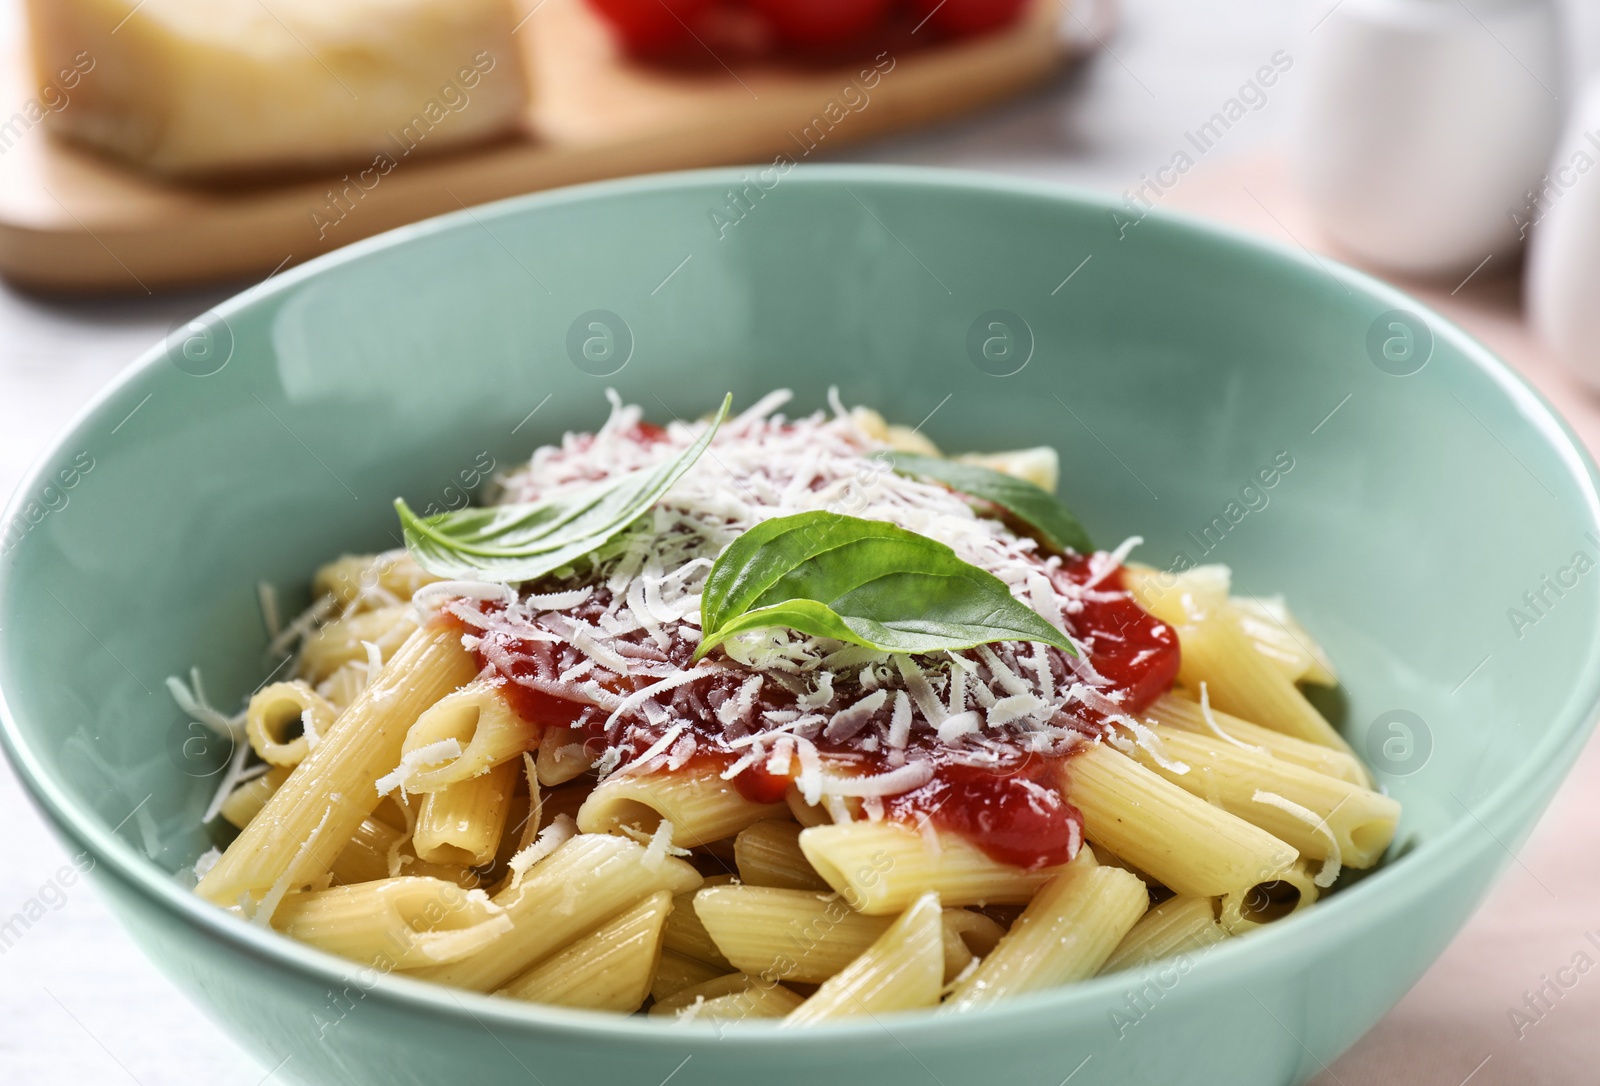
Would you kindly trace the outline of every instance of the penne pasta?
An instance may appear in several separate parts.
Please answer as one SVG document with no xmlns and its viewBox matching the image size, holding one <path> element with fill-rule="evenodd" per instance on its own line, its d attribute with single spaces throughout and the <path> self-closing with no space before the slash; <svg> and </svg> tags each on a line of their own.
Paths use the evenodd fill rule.
<svg viewBox="0 0 1600 1086">
<path fill-rule="evenodd" d="M 748 886 L 781 888 L 801 890 L 828 890 L 828 884 L 811 866 L 799 844 L 799 836 L 804 827 L 794 822 L 766 819 L 739 832 L 734 844 L 734 854 L 741 881 Z"/>
<path fill-rule="evenodd" d="M 748 1019 L 781 1018 L 796 1009 L 802 1001 L 800 996 L 778 983 L 742 973 L 732 973 L 709 980 L 685 989 L 654 1005 L 649 1012 L 652 1017 L 674 1018 L 679 1021 L 726 1022 Z"/>
<path fill-rule="evenodd" d="M 784 1026 L 806 1025 L 842 1018 L 937 1006 L 943 985 L 944 959 L 939 895 L 929 892 L 916 899 L 871 946 L 841 971 L 829 978 L 803 1004 L 784 1019 Z"/>
<path fill-rule="evenodd" d="M 945 908 L 941 916 L 941 922 L 945 962 L 944 983 L 948 986 L 961 977 L 975 961 L 989 955 L 1008 930 L 990 917 L 968 909 Z"/>
<path fill-rule="evenodd" d="M 714 965 L 668 950 L 664 948 L 650 987 L 651 998 L 658 1004 L 689 988 L 697 986 L 725 974 L 728 967 Z M 680 908 L 675 898 L 674 911 Z"/>
<path fill-rule="evenodd" d="M 521 767 L 515 762 L 507 761 L 500 764 L 486 774 L 458 782 L 424 796 L 413 837 L 413 848 L 418 859 L 432 863 L 472 866 L 487 865 L 494 861 L 501 842 L 514 790 Z"/>
<path fill-rule="evenodd" d="M 433 627 L 415 632 L 382 670 L 378 678 L 337 721 L 198 884 L 197 893 L 217 904 L 245 909 L 246 914 L 268 920 L 284 894 L 309 886 L 329 876 L 331 864 L 379 801 L 374 781 L 398 762 L 405 731 L 423 709 L 472 677 L 474 666 L 453 629 Z"/>
<path fill-rule="evenodd" d="M 578 729 L 567 727 L 554 727 L 548 729 L 539 746 L 537 761 L 538 782 L 545 788 L 554 788 L 573 780 L 591 771 L 598 759 L 598 754 L 590 754 L 586 746 L 584 734 Z"/>
<path fill-rule="evenodd" d="M 540 729 L 519 717 L 506 701 L 498 685 L 476 681 L 449 694 L 424 712 L 407 733 L 401 756 L 453 743 L 460 752 L 431 759 L 425 767 L 406 774 L 402 785 L 409 792 L 435 792 L 487 774 L 508 763 L 519 763 L 521 755 L 540 746 Z"/>
<path fill-rule="evenodd" d="M 272 795 L 287 779 L 291 771 L 288 767 L 276 767 L 235 788 L 220 805 L 219 813 L 224 819 L 237 828 L 243 828 L 260 812 Z"/>
<path fill-rule="evenodd" d="M 656 857 L 648 864 L 644 847 L 624 838 L 597 834 L 579 834 L 538 864 L 518 883 L 492 899 L 512 921 L 514 927 L 484 949 L 450 965 L 419 971 L 417 975 L 437 982 L 490 992 L 567 945 L 573 938 L 608 921 L 651 894 L 664 890 L 676 895 L 699 887 L 702 878 L 686 862 L 670 857 Z"/>
<path fill-rule="evenodd" d="M 1316 710 L 1290 679 L 1263 657 L 1239 627 L 1231 612 L 1225 609 L 1198 622 L 1178 627 L 1181 649 L 1179 681 L 1197 690 L 1201 681 L 1207 682 L 1212 704 L 1223 711 L 1305 741 L 1322 745 L 1353 756 L 1348 744 Z"/>
<path fill-rule="evenodd" d="M 1228 935 L 1238 935 L 1259 926 L 1285 917 L 1315 904 L 1321 892 L 1307 865 L 1302 861 L 1276 878 L 1225 895 L 1219 900 L 1219 925 Z"/>
<path fill-rule="evenodd" d="M 1242 630 L 1251 640 L 1259 653 L 1279 667 L 1290 681 L 1330 687 L 1338 685 L 1338 679 L 1330 659 L 1316 640 L 1310 635 L 1289 610 L 1282 596 L 1266 597 L 1233 597 L 1230 602 Z"/>
<path fill-rule="evenodd" d="M 1298 857 L 1297 850 L 1261 829 L 1194 796 L 1109 746 L 1095 745 L 1070 758 L 1065 768 L 1067 798 L 1082 812 L 1086 836 L 1179 894 L 1210 897 L 1239 889 L 1286 871 Z"/>
<path fill-rule="evenodd" d="M 335 707 L 303 681 L 271 683 L 252 696 L 246 711 L 246 735 L 255 753 L 264 761 L 274 766 L 291 768 L 303 761 L 313 745 L 332 725 L 337 715 Z"/>
<path fill-rule="evenodd" d="M 346 555 L 319 568 L 314 575 L 312 588 L 315 595 L 332 597 L 340 607 L 349 608 L 364 600 L 380 600 L 391 604 L 409 601 L 417 589 L 439 579 L 422 570 L 405 551 L 393 551 L 375 555 Z"/>
<path fill-rule="evenodd" d="M 612 776 L 596 786 L 577 814 L 578 829 L 587 833 L 615 832 L 629 826 L 648 835 L 664 821 L 672 824 L 674 844 L 686 847 L 706 845 L 734 835 L 752 825 L 785 810 L 782 805 L 758 804 L 744 798 L 732 784 L 721 779 L 714 770 L 686 770 L 674 773 L 642 773 Z"/>
<path fill-rule="evenodd" d="M 661 936 L 666 918 L 672 908 L 672 895 L 664 890 L 654 894 L 503 986 L 496 994 L 526 1001 L 627 1014 L 637 1010 L 648 996 L 661 954 Z"/>
<path fill-rule="evenodd" d="M 1132 755 L 1147 768 L 1194 795 L 1216 805 L 1275 836 L 1305 856 L 1321 860 L 1334 857 L 1347 866 L 1370 868 L 1390 845 L 1398 822 L 1399 806 L 1393 799 L 1365 788 L 1205 735 L 1161 728 L 1155 730 L 1168 765 L 1164 767 L 1151 751 L 1135 745 Z M 1180 773 L 1173 766 L 1180 763 L 1188 769 Z"/>
<path fill-rule="evenodd" d="M 306 639 L 301 648 L 297 668 L 299 677 L 314 685 L 324 681 L 345 665 L 365 662 L 370 658 L 366 644 L 373 644 L 386 661 L 418 627 L 409 607 L 392 606 L 350 615 L 323 626 Z"/>
<path fill-rule="evenodd" d="M 1368 780 L 1366 770 L 1352 754 L 1325 745 L 1308 742 L 1240 719 L 1214 709 L 1207 714 L 1200 703 L 1176 693 L 1163 696 L 1142 714 L 1146 722 L 1156 726 L 1200 734 L 1223 737 L 1245 747 L 1257 748 L 1280 760 L 1364 787 Z"/>
<path fill-rule="evenodd" d="M 804 854 L 821 876 L 857 911 L 871 915 L 893 914 L 907 908 L 929 890 L 948 904 L 958 906 L 998 902 L 1024 902 L 1055 873 L 1055 868 L 1030 871 L 1002 864 L 962 838 L 948 833 L 924 834 L 900 824 L 886 821 L 811 827 L 798 837 Z"/>
<path fill-rule="evenodd" d="M 697 422 L 656 426 L 616 398 L 604 429 L 568 437 L 494 479 L 502 507 L 422 516 L 396 502 L 409 551 L 345 556 L 316 570 L 312 606 L 283 624 L 271 586 L 257 591 L 280 670 L 232 709 L 208 698 L 199 671 L 167 681 L 175 703 L 195 725 L 246 737 L 211 808 L 239 830 L 232 844 L 195 862 L 199 896 L 247 920 L 373 968 L 521 1002 L 654 1017 L 668 1023 L 776 1021 L 787 1027 L 938 1007 L 954 1013 L 1154 962 L 1182 974 L 1187 956 L 1313 905 L 1347 867 L 1379 864 L 1397 833 L 1400 810 L 1300 686 L 1338 682 L 1331 660 L 1279 596 L 1236 598 L 1227 566 L 1164 572 L 1125 561 L 1136 541 L 1098 552 L 1065 508 L 1043 518 L 1060 463 L 1045 446 L 946 459 L 926 436 L 860 407 L 785 418 L 779 393 L 733 417 L 731 398 Z M 843 596 L 822 590 L 841 561 L 866 578 Z M 494 469 L 486 453 L 465 479 Z"/>
<path fill-rule="evenodd" d="M 1228 933 L 1218 921 L 1216 899 L 1178 896 L 1152 907 L 1123 938 L 1100 970 L 1102 974 L 1137 968 L 1157 960 L 1204 949 L 1226 938 Z"/>
<path fill-rule="evenodd" d="M 1149 906 L 1145 884 L 1127 871 L 1097 865 L 1090 850 L 1085 849 L 1034 896 L 1018 919 L 981 963 L 957 983 L 941 1010 L 968 1011 L 1015 995 L 1094 977 Z"/>
<path fill-rule="evenodd" d="M 736 971 L 798 983 L 819 983 L 839 972 L 883 935 L 894 918 L 864 915 L 850 909 L 838 894 L 738 885 L 704 888 L 695 895 L 695 910 L 715 945 Z"/>
<path fill-rule="evenodd" d="M 273 926 L 298 939 L 338 955 L 385 971 L 456 961 L 486 947 L 510 930 L 511 922 L 481 891 L 467 891 L 452 883 L 432 878 L 404 877 L 288 895 L 273 917 Z"/>
<path fill-rule="evenodd" d="M 727 973 L 735 970 L 707 929 L 695 904 L 699 891 L 688 891 L 675 898 L 675 907 L 668 919 L 665 940 L 667 949 L 677 954 L 714 967 L 718 973 Z M 707 878 L 702 885 L 711 886 L 716 880 Z"/>
</svg>

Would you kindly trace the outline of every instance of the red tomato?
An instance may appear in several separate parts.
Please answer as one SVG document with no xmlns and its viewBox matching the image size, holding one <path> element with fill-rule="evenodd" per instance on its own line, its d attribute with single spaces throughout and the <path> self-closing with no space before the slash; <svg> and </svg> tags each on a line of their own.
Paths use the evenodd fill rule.
<svg viewBox="0 0 1600 1086">
<path fill-rule="evenodd" d="M 628 52 L 645 56 L 659 56 L 685 50 L 695 42 L 694 34 L 688 29 L 716 0 L 588 0 L 589 6 L 605 20 Z"/>
<path fill-rule="evenodd" d="M 767 18 L 780 41 L 786 45 L 803 48 L 822 48 L 852 44 L 882 25 L 893 0 L 750 0 L 752 7 Z"/>
<path fill-rule="evenodd" d="M 925 20 L 928 27 L 949 35 L 961 37 L 983 33 L 1008 24 L 1018 18 L 1029 0 L 916 0 L 915 7 L 918 20 Z"/>
</svg>

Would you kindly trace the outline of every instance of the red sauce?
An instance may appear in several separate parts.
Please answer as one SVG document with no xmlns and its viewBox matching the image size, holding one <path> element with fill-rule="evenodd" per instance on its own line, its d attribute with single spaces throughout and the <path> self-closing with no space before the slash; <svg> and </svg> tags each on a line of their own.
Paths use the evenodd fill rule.
<svg viewBox="0 0 1600 1086">
<path fill-rule="evenodd" d="M 935 776 L 924 786 L 884 800 L 886 817 L 917 826 L 925 822 L 967 838 L 996 860 L 1028 869 L 1069 861 L 1082 837 L 1082 815 L 1060 795 L 1064 766 L 1070 755 L 1048 755 L 1017 750 L 1015 758 L 996 770 L 958 762 L 928 729 L 917 729 L 907 754 L 933 762 Z M 1175 631 L 1143 610 L 1125 591 L 1120 568 L 1097 583 L 1093 595 L 1069 621 L 1079 640 L 1092 645 L 1089 662 L 1110 684 L 1097 689 L 1126 713 L 1139 713 L 1173 685 L 1180 655 Z M 618 735 L 605 735 L 605 710 L 525 685 L 527 681 L 551 680 L 582 659 L 569 644 L 519 639 L 498 631 L 489 631 L 477 653 L 480 668 L 495 659 L 504 681 L 507 699 L 523 718 L 548 726 L 578 727 L 595 743 L 618 742 Z M 685 723 L 698 740 L 693 762 L 727 769 L 743 752 L 729 749 L 714 707 L 736 693 L 749 674 L 732 665 L 726 674 L 692 683 L 674 700 L 672 721 L 653 730 L 636 727 L 623 745 L 623 764 L 639 755 L 672 724 Z M 832 743 L 818 735 L 812 742 L 835 771 L 876 775 L 892 768 L 884 751 L 865 751 L 852 742 Z M 761 803 L 780 803 L 800 766 L 794 758 L 788 776 L 769 772 L 764 762 L 746 768 L 731 781 L 746 798 Z M 1076 703 L 1064 723 L 1092 738 L 1104 729 L 1104 715 Z M 768 681 L 756 701 L 756 712 L 794 708 L 794 695 Z M 1053 575 L 1084 585 L 1092 574 L 1088 558 L 1066 560 Z M 640 633 L 634 643 L 643 655 L 687 667 L 687 652 L 661 652 Z M 600 589 L 570 614 L 593 622 L 609 601 Z M 655 680 L 634 676 L 612 693 L 625 694 Z M 1065 656 L 1051 647 L 1056 670 L 1065 682 Z"/>
</svg>

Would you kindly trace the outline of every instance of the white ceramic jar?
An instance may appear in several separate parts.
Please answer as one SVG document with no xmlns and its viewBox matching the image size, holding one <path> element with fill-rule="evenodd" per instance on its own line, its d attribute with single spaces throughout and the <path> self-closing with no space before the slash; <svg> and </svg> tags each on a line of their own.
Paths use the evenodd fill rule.
<svg viewBox="0 0 1600 1086">
<path fill-rule="evenodd" d="M 1525 283 L 1527 312 L 1535 330 L 1580 377 L 1600 389 L 1600 75 L 1594 76 L 1568 122 L 1567 129 L 1524 215 L 1532 230 Z"/>
<path fill-rule="evenodd" d="M 1509 258 L 1522 244 L 1511 216 L 1545 168 L 1561 126 L 1560 42 L 1554 0 L 1343 0 L 1310 35 L 1296 156 L 1298 175 L 1321 225 L 1333 240 L 1359 258 L 1402 273 L 1432 276 L 1464 275 L 1490 255 Z"/>
</svg>

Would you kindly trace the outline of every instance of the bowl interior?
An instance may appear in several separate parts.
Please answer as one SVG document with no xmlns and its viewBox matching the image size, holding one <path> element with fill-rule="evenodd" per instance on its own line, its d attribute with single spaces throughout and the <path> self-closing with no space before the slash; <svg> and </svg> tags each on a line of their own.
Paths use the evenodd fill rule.
<svg viewBox="0 0 1600 1086">
<path fill-rule="evenodd" d="M 1510 778 L 1532 777 L 1572 742 L 1595 694 L 1589 669 L 1600 633 L 1600 542 L 1591 469 L 1546 407 L 1466 337 L 1399 295 L 1357 274 L 1157 215 L 1130 226 L 1101 201 L 1031 186 L 903 171 L 842 168 L 769 174 L 735 199 L 732 172 L 627 182 L 495 205 L 375 240 L 259 287 L 152 353 L 82 417 L 14 499 L 0 572 L 0 679 L 19 762 L 49 803 L 97 834 L 112 832 L 171 873 L 209 844 L 197 825 L 227 752 L 185 721 L 163 684 L 197 666 L 214 703 L 232 710 L 270 671 L 256 586 L 276 585 L 285 615 L 305 604 L 310 570 L 335 555 L 397 545 L 392 499 L 448 506 L 486 460 L 508 466 L 568 430 L 601 423 L 609 386 L 659 420 L 702 414 L 730 389 L 742 405 L 776 386 L 796 390 L 795 411 L 824 408 L 828 389 L 922 430 L 949 451 L 1053 444 L 1063 456 L 1062 493 L 1103 547 L 1143 535 L 1136 557 L 1160 567 L 1223 561 L 1244 592 L 1282 593 L 1337 663 L 1345 683 L 1334 702 L 1345 731 L 1406 806 L 1402 834 L 1420 852 Z"/>
</svg>

